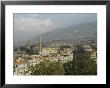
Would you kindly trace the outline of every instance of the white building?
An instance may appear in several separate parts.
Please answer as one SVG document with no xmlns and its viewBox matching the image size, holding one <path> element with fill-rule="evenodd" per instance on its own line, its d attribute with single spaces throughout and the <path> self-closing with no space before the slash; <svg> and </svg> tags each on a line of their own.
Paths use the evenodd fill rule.
<svg viewBox="0 0 110 88">
<path fill-rule="evenodd" d="M 91 49 L 90 45 L 84 45 L 84 47 L 86 50 L 87 51 L 92 52 L 92 47 Z"/>
<path fill-rule="evenodd" d="M 45 55 L 54 54 L 58 52 L 58 48 L 42 48 L 42 55 Z"/>
<path fill-rule="evenodd" d="M 26 75 L 24 74 L 28 73 L 28 68 L 27 63 L 22 64 L 16 65 L 16 68 L 14 70 L 14 75 Z"/>
<path fill-rule="evenodd" d="M 28 61 L 29 60 L 25 59 L 19 57 L 18 59 L 14 60 L 14 75 L 24 75 L 28 73 Z"/>
</svg>

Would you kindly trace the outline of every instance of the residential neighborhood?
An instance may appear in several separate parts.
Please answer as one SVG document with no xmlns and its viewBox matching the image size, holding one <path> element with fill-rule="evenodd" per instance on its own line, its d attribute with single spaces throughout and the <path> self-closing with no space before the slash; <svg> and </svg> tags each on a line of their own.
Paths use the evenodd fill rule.
<svg viewBox="0 0 110 88">
<path fill-rule="evenodd" d="M 55 44 L 49 47 L 50 46 L 46 47 L 42 47 L 42 42 L 40 37 L 39 46 L 39 47 L 37 46 L 32 47 L 34 48 L 30 48 L 31 46 L 32 45 L 28 44 L 28 49 L 26 50 L 29 50 L 29 52 L 25 51 L 25 49 L 24 50 L 20 50 L 20 48 L 15 49 L 14 54 L 14 75 L 30 75 L 31 73 L 31 71 L 28 71 L 28 67 L 31 66 L 35 66 L 35 65 L 40 63 L 40 62 L 49 60 L 49 61 L 53 62 L 58 61 L 56 62 L 66 63 L 73 60 L 74 58 L 74 52 L 77 48 L 76 46 L 76 48 L 71 46 L 68 46 L 70 45 L 72 44 L 69 44 L 67 47 L 67 45 L 60 44 L 62 45 L 59 44 L 59 48 L 57 43 L 57 48 Z M 92 56 L 90 56 L 92 60 L 96 62 L 97 54 L 97 49 L 95 48 L 93 48 L 88 44 L 89 45 L 85 44 L 80 45 L 87 51 L 91 53 L 89 54 Z M 25 48 L 26 48 L 26 46 L 24 46 Z"/>
</svg>

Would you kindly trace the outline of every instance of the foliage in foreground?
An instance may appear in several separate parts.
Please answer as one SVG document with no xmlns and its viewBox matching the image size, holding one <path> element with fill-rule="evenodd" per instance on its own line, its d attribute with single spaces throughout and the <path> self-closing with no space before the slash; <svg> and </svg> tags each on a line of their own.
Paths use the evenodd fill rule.
<svg viewBox="0 0 110 88">
<path fill-rule="evenodd" d="M 97 66 L 95 61 L 93 61 L 90 57 L 90 52 L 86 51 L 81 47 L 78 46 L 77 50 L 74 51 L 74 56 L 73 61 L 69 62 L 64 64 L 65 71 L 65 75 L 96 75 L 97 73 Z"/>
<path fill-rule="evenodd" d="M 31 66 L 31 67 L 32 74 L 30 75 L 64 75 L 65 71 L 64 70 L 63 64 L 59 62 L 43 61 L 42 62 L 36 65 L 35 67 Z"/>
</svg>

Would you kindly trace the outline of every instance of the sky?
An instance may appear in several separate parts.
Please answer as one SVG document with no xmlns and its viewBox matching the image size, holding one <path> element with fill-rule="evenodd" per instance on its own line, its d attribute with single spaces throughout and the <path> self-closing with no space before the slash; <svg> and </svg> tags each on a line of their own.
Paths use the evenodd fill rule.
<svg viewBox="0 0 110 88">
<path fill-rule="evenodd" d="M 27 41 L 34 38 L 35 37 L 46 32 L 53 31 L 53 30 L 57 30 L 57 28 L 60 28 L 65 26 L 74 25 L 82 23 L 89 22 L 97 20 L 97 14 L 95 13 L 78 13 L 80 14 L 76 13 L 52 13 L 54 14 L 50 13 L 14 13 L 14 41 L 15 43 L 20 42 Z"/>
</svg>

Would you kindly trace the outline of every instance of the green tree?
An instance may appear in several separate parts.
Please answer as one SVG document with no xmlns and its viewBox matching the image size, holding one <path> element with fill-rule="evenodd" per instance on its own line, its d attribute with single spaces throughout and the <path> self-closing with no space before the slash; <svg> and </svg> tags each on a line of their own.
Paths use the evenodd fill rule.
<svg viewBox="0 0 110 88">
<path fill-rule="evenodd" d="M 34 67 L 32 65 L 31 68 L 28 70 L 31 70 L 32 74 L 30 75 L 64 75 L 64 71 L 65 73 L 64 69 L 63 64 L 59 62 L 43 61 L 41 62 Z"/>
<path fill-rule="evenodd" d="M 90 52 L 86 51 L 83 47 L 79 46 L 77 46 L 77 49 L 72 53 L 74 53 L 73 58 L 74 56 L 73 61 L 69 62 L 64 64 L 65 70 L 65 74 L 68 75 L 93 75 L 97 74 L 97 67 L 96 62 L 92 61 L 92 59 L 90 57 Z"/>
</svg>

